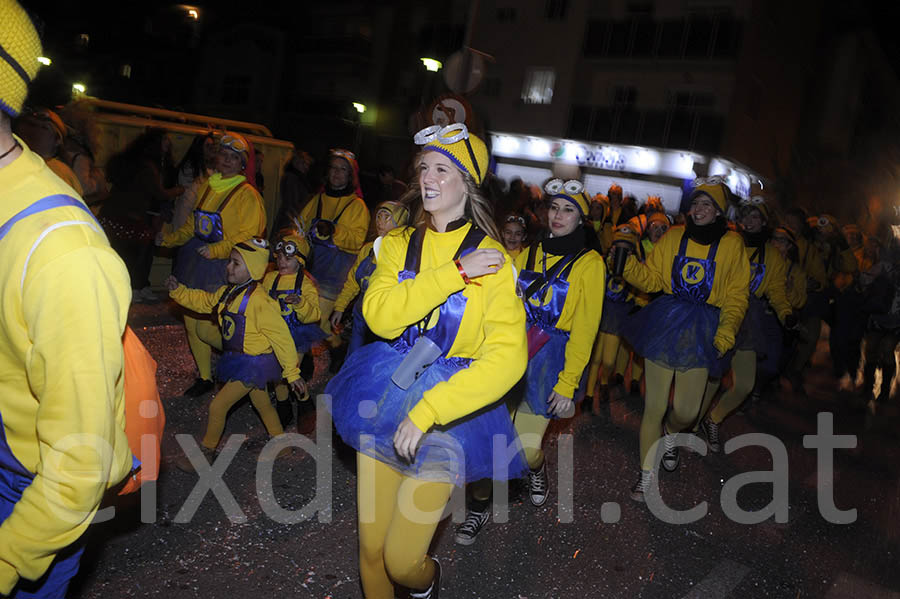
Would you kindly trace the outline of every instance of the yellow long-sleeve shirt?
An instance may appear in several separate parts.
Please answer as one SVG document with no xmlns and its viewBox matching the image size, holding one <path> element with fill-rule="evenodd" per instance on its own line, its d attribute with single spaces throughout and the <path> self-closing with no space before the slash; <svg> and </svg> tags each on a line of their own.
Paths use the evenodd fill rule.
<svg viewBox="0 0 900 599">
<path fill-rule="evenodd" d="M 730 231 L 721 238 L 715 259 L 716 265 L 712 288 L 707 303 L 720 308 L 719 324 L 716 334 L 724 337 L 733 345 L 736 333 L 742 321 L 748 305 L 750 273 L 749 261 L 741 235 Z M 628 258 L 623 277 L 634 286 L 649 293 L 660 291 L 672 294 L 672 265 L 678 253 L 681 239 L 686 230 L 682 225 L 670 229 L 656 244 L 644 263 L 640 263 L 633 255 Z M 710 246 L 702 245 L 689 239 L 685 254 L 690 257 L 705 259 Z"/>
<path fill-rule="evenodd" d="M 266 228 L 266 214 L 262 200 L 258 192 L 250 185 L 244 185 L 231 199 L 220 214 L 222 220 L 223 240 L 208 245 L 213 259 L 224 259 L 228 258 L 234 245 L 249 238 L 262 236 Z M 204 189 L 199 192 L 201 199 L 205 193 L 207 197 L 195 207 L 207 211 L 217 211 L 233 188 L 245 181 L 245 176 L 237 175 L 224 180 L 217 172 L 209 178 Z M 193 210 L 178 230 L 164 236 L 162 246 L 167 247 L 181 246 L 194 236 L 195 220 Z M 210 193 L 205 192 L 207 186 Z"/>
<path fill-rule="evenodd" d="M 354 263 L 349 272 L 343 287 L 334 305 L 334 311 L 344 312 L 350 303 L 360 291 L 359 285 L 356 279 L 355 274 L 362 261 L 366 259 L 372 249 L 374 242 L 367 242 L 360 250 Z M 373 262 L 377 263 L 373 255 Z"/>
<path fill-rule="evenodd" d="M 787 277 L 787 264 L 779 252 L 770 242 L 766 242 L 765 249 L 765 272 L 762 280 L 755 293 L 756 298 L 766 297 L 769 303 L 775 311 L 779 319 L 783 324 L 786 317 L 792 312 L 792 308 L 788 300 L 785 286 Z M 746 251 L 749 258 L 754 254 L 755 248 L 747 247 Z"/>
<path fill-rule="evenodd" d="M 384 339 L 395 339 L 409 326 L 422 320 L 454 293 L 462 290 L 467 302 L 458 333 L 447 356 L 474 359 L 470 365 L 427 391 L 407 415 L 419 429 L 426 432 L 435 424 L 445 425 L 497 401 L 520 379 L 528 363 L 524 308 L 516 293 L 512 264 L 508 257 L 499 272 L 477 278 L 478 285 L 465 285 L 452 259 L 471 225 L 467 224 L 444 234 L 429 229 L 424 236 L 420 271 L 415 278 L 398 283 L 398 274 L 403 269 L 411 228 L 399 228 L 388 233 L 381 244 L 377 265 L 363 300 L 363 314 L 371 330 Z M 478 247 L 504 251 L 502 245 L 487 236 Z M 436 312 L 428 324 L 429 329 L 437 323 Z"/>
<path fill-rule="evenodd" d="M 567 278 L 569 285 L 564 304 L 556 328 L 571 333 L 565 348 L 565 364 L 558 376 L 554 391 L 567 398 L 572 398 L 580 382 L 581 376 L 590 358 L 601 318 L 606 280 L 606 267 L 602 257 L 596 252 L 590 251 L 577 260 Z M 518 257 L 515 264 L 518 271 L 524 270 L 528 260 L 528 252 L 523 252 Z M 535 265 L 541 265 L 543 258 L 542 244 L 538 243 L 535 249 Z M 547 253 L 547 270 L 564 257 Z"/>
<path fill-rule="evenodd" d="M 801 261 L 799 265 L 806 274 L 808 279 L 812 281 L 819 291 L 825 290 L 829 285 L 829 278 L 824 261 L 817 247 L 802 236 L 797 236 L 798 253 Z"/>
<path fill-rule="evenodd" d="M 795 264 L 788 260 L 785 260 L 786 266 L 786 277 L 785 288 L 788 301 L 793 310 L 799 311 L 806 304 L 807 298 L 807 278 L 806 274 L 800 266 Z"/>
<path fill-rule="evenodd" d="M 353 194 L 336 198 L 321 192 L 312 198 L 305 206 L 301 213 L 300 219 L 303 226 L 309 228 L 317 213 L 317 208 L 321 203 L 321 214 L 320 218 L 332 221 L 340 215 L 340 219 L 336 222 L 332 240 L 339 249 L 348 253 L 357 253 L 363 245 L 368 230 L 370 218 L 369 211 L 362 199 Z"/>
<path fill-rule="evenodd" d="M 314 281 L 304 270 L 299 303 L 288 304 L 289 309 L 293 311 L 301 323 L 320 322 L 321 316 L 318 292 Z M 288 291 L 294 289 L 298 274 L 281 275 L 278 281 L 277 291 Z M 269 271 L 263 278 L 262 286 L 267 293 L 271 291 L 278 273 L 277 271 Z"/>
<path fill-rule="evenodd" d="M 286 323 L 282 317 L 279 303 L 268 295 L 262 286 L 257 285 L 251 296 L 245 310 L 246 323 L 243 343 L 244 353 L 251 355 L 260 355 L 274 351 L 275 355 L 283 369 L 283 375 L 289 384 L 299 378 L 299 368 L 297 351 Z M 178 304 L 200 313 L 211 313 L 228 287 L 224 285 L 214 292 L 188 288 L 180 285 L 169 294 Z M 225 309 L 236 313 L 247 289 L 237 292 Z M 219 313 L 219 326 L 221 326 L 223 308 Z"/>
<path fill-rule="evenodd" d="M 0 594 L 7 595 L 20 577 L 35 580 L 44 573 L 58 552 L 75 541 L 87 529 L 106 489 L 122 480 L 131 469 L 132 459 L 124 429 L 122 336 L 130 302 L 130 281 L 123 262 L 110 247 L 103 232 L 88 214 L 76 207 L 60 207 L 25 218 L 16 223 L 0 243 L 0 407 L 6 439 L 15 457 L 35 477 L 0 528 Z M 74 193 L 45 164 L 44 160 L 19 140 L 25 151 L 0 172 L 0 224 L 42 197 Z"/>
</svg>

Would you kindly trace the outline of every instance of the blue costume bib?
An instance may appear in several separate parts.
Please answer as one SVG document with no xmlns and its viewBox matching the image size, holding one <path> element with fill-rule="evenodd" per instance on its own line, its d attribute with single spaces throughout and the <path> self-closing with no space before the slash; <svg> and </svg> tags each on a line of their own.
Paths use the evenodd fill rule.
<svg viewBox="0 0 900 599">
<path fill-rule="evenodd" d="M 333 235 L 322 239 L 315 233 L 316 226 L 320 221 L 328 222 L 336 227 L 346 209 L 356 201 L 355 196 L 341 209 L 333 220 L 322 219 L 322 206 L 324 194 L 320 194 L 314 199 L 317 203 L 316 214 L 312 221 L 307 235 L 311 245 L 311 253 L 308 267 L 319 286 L 320 297 L 333 301 L 337 298 L 356 258 L 356 254 L 343 251 L 337 247 L 333 240 Z"/>
<path fill-rule="evenodd" d="M 215 211 L 202 209 L 206 198 L 210 191 L 211 187 L 207 185 L 198 206 L 194 211 L 194 229 L 195 237 L 206 243 L 214 243 L 224 240 L 224 234 L 223 224 L 221 213 L 235 194 L 242 188 L 248 184 L 244 181 L 232 188 Z"/>
<path fill-rule="evenodd" d="M 265 389 L 267 382 L 276 382 L 282 379 L 282 368 L 273 352 L 254 355 L 244 354 L 244 341 L 247 319 L 245 313 L 250 298 L 258 284 L 254 281 L 247 284 L 229 286 L 223 293 L 213 313 L 219 323 L 222 337 L 223 353 L 217 362 L 216 377 L 222 382 L 239 381 L 250 387 Z M 246 288 L 237 311 L 228 311 L 228 305 L 236 294 Z"/>
<path fill-rule="evenodd" d="M 406 328 L 400 336 L 391 342 L 375 342 L 361 347 L 349 356 L 338 374 L 329 381 L 325 391 L 331 398 L 330 407 L 336 428 L 343 440 L 360 452 L 385 463 L 405 475 L 428 480 L 450 481 L 459 486 L 484 478 L 508 479 L 522 476 L 528 469 L 520 449 L 504 471 L 493 471 L 492 440 L 500 434 L 505 442 L 520 447 L 506 406 L 500 401 L 447 425 L 436 425 L 424 436 L 413 463 L 398 458 L 393 445 L 393 434 L 425 392 L 470 365 L 471 359 L 447 356 L 457 336 L 467 301 L 461 290 L 453 294 L 420 322 Z M 390 378 L 420 335 L 426 336 L 442 348 L 442 355 L 423 372 L 408 389 L 402 390 Z M 415 278 L 420 268 L 422 246 L 426 231 L 422 227 L 411 234 L 403 270 L 398 272 L 398 284 Z M 455 256 L 462 256 L 474 250 L 486 235 L 472 225 Z M 428 329 L 436 313 L 437 321 Z"/>
<path fill-rule="evenodd" d="M 374 251 L 372 247 L 366 257 L 360 263 L 354 273 L 355 279 L 360 290 L 358 295 L 354 303 L 351 338 L 347 350 L 348 355 L 353 352 L 367 342 L 370 332 L 362 313 L 362 301 L 369 284 L 369 280 L 376 267 Z"/>
<path fill-rule="evenodd" d="M 736 336 L 735 345 L 735 350 L 750 351 L 755 351 L 760 358 L 769 353 L 770 336 L 765 333 L 772 327 L 767 314 L 768 302 L 764 299 L 757 297 L 756 292 L 759 288 L 765 276 L 766 271 L 765 258 L 765 243 L 763 245 L 755 249 L 750 258 L 750 268 L 751 274 L 748 307 Z M 779 321 L 775 318 L 776 326 Z"/>
<path fill-rule="evenodd" d="M 535 271 L 535 247 L 531 246 L 525 267 L 519 274 L 518 285 L 525 307 L 528 325 L 541 327 L 551 337 L 529 361 L 525 376 L 526 383 L 525 400 L 534 414 L 549 417 L 547 400 L 565 365 L 565 348 L 569 338 L 569 332 L 561 330 L 556 327 L 564 307 L 570 284 L 568 278 L 576 261 L 589 250 L 582 250 L 576 254 L 570 254 L 562 257 L 548 270 L 546 266 L 546 252 L 542 256 L 542 272 Z M 583 380 L 573 399 L 580 402 L 583 395 Z"/>
<path fill-rule="evenodd" d="M 310 323 L 302 323 L 290 303 L 286 302 L 285 298 L 290 295 L 301 296 L 304 273 L 302 268 L 296 273 L 294 289 L 277 289 L 282 274 L 277 274 L 273 280 L 271 288 L 268 292 L 271 297 L 279 302 L 282 317 L 288 326 L 296 348 L 299 353 L 307 353 L 313 343 L 324 338 L 326 334 L 322 329 L 318 321 Z"/>
<path fill-rule="evenodd" d="M 750 259 L 751 274 L 750 287 L 749 289 L 752 296 L 759 288 L 764 278 L 766 270 L 765 257 L 765 244 L 756 249 Z"/>
</svg>

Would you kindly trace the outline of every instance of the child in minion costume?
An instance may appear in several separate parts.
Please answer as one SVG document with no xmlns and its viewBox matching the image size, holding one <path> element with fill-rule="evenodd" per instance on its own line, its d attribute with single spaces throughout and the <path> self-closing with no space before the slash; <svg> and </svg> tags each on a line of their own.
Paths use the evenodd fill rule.
<svg viewBox="0 0 900 599">
<path fill-rule="evenodd" d="M 181 228 L 158 238 L 162 247 L 179 247 L 173 275 L 188 288 L 214 292 L 226 283 L 226 266 L 235 243 L 254 237 L 262 236 L 266 227 L 266 214 L 261 196 L 250 183 L 243 171 L 225 176 L 218 171 L 210 177 L 199 194 L 198 203 Z M 211 351 L 219 344 L 217 328 L 209 313 L 202 312 L 183 315 L 189 344 L 199 371 L 199 377 L 185 393 L 189 396 L 198 396 L 212 390 Z M 228 133 L 219 140 L 219 152 L 233 152 L 240 157 L 242 169 L 246 169 L 250 158 L 251 146 L 244 137 L 236 133 Z"/>
<path fill-rule="evenodd" d="M 370 332 L 362 313 L 362 300 L 377 262 L 374 249 L 375 239 L 363 245 L 336 301 L 330 319 L 333 328 L 339 324 L 350 302 L 356 298 L 353 310 L 353 314 L 351 338 L 347 350 L 348 356 L 368 341 Z M 375 211 L 375 228 L 378 238 L 382 238 L 390 231 L 398 227 L 405 227 L 409 220 L 409 211 L 406 205 L 396 201 L 389 200 L 379 204 Z"/>
<path fill-rule="evenodd" d="M 300 362 L 313 343 L 323 338 L 325 334 L 319 325 L 320 319 L 318 291 L 315 282 L 304 269 L 310 250 L 308 242 L 294 231 L 288 231 L 281 235 L 274 249 L 276 270 L 266 273 L 262 281 L 262 287 L 270 296 L 278 302 L 281 314 L 291 334 Z M 276 385 L 275 392 L 277 401 L 276 408 L 284 427 L 293 417 L 288 386 L 282 382 Z M 306 400 L 309 396 L 301 396 L 300 400 Z"/>
<path fill-rule="evenodd" d="M 699 183 L 689 197 L 691 207 L 685 226 L 671 228 L 659 241 L 643 264 L 633 255 L 628 257 L 624 271 L 625 281 L 647 293 L 664 292 L 631 319 L 625 333 L 637 354 L 644 356 L 646 385 L 645 404 L 640 430 L 640 478 L 632 490 L 632 499 L 641 502 L 655 475 L 657 458 L 655 450 L 662 434 L 664 439 L 663 467 L 668 471 L 676 471 L 678 464 L 677 433 L 690 427 L 698 418 L 708 379 L 721 377 L 729 366 L 728 357 L 748 304 L 750 277 L 749 261 L 740 234 L 729 231 L 725 217 L 730 193 L 723 180 L 713 178 Z M 674 377 L 674 404 L 667 416 L 669 393 Z"/>
<path fill-rule="evenodd" d="M 597 298 L 595 290 L 604 286 L 606 281 L 606 268 L 601 254 L 587 246 L 584 228 L 588 222 L 589 200 L 580 181 L 563 181 L 555 178 L 544 186 L 551 204 L 550 215 L 551 227 L 549 236 L 531 246 L 517 258 L 518 287 L 523 299 L 529 330 L 529 362 L 525 377 L 525 394 L 514 415 L 514 422 L 519 436 L 528 435 L 538 443 L 526 443 L 525 452 L 529 467 L 530 499 L 535 506 L 543 505 L 548 495 L 548 484 L 541 442 L 551 419 L 572 416 L 573 403 L 582 401 L 586 388 L 583 379 L 604 309 L 603 297 Z M 554 234 L 554 212 L 572 209 L 576 208 L 578 220 L 572 230 Z"/>
<path fill-rule="evenodd" d="M 719 426 L 750 394 L 756 382 L 758 362 L 773 353 L 776 365 L 782 341 L 781 326 L 791 330 L 797 326 L 798 318 L 793 312 L 786 294 L 787 265 L 779 252 L 769 240 L 769 232 L 767 228 L 769 213 L 764 199 L 760 195 L 740 201 L 740 222 L 746 250 L 749 256 L 751 277 L 749 288 L 749 303 L 735 342 L 735 352 L 732 359 L 733 385 L 723 394 L 711 412 L 707 413 L 718 387 L 718 380 L 711 380 L 707 387 L 701 412 L 703 419 L 701 423 L 710 450 L 717 453 L 720 449 Z"/>
<path fill-rule="evenodd" d="M 526 246 L 525 242 L 527 235 L 527 228 L 525 218 L 519 214 L 511 214 L 506 217 L 502 226 L 501 233 L 505 248 L 510 258 L 515 259 L 522 251 Z"/>
<path fill-rule="evenodd" d="M 367 235 L 370 217 L 368 208 L 362 199 L 359 182 L 359 166 L 354 154 L 348 150 L 334 148 L 330 153 L 330 165 L 324 189 L 310 199 L 301 212 L 300 221 L 311 244 L 311 254 L 308 268 L 319 287 L 321 326 L 326 333 L 333 334 L 330 319 L 333 308 Z M 349 171 L 349 176 L 340 177 L 332 173 L 338 171 Z M 336 335 L 332 341 L 338 342 Z"/>
<path fill-rule="evenodd" d="M 515 291 L 514 275 L 479 188 L 487 172 L 490 158 L 484 142 L 458 123 L 443 129 L 431 126 L 416 135 L 415 141 L 424 146 L 418 162 L 420 189 L 430 202 L 454 207 L 442 213 L 424 211 L 414 227 L 395 228 L 383 238 L 363 301 L 362 313 L 373 333 L 388 341 L 375 341 L 354 351 L 326 388 L 335 425 L 342 439 L 357 450 L 360 564 L 363 592 L 367 599 L 393 599 L 395 582 L 412 589 L 411 598 L 436 599 L 440 590 L 440 566 L 426 554 L 453 488 L 481 478 L 507 479 L 522 476 L 528 469 L 519 450 L 501 473 L 493 468 L 492 438 L 500 434 L 508 445 L 517 443 L 509 412 L 501 400 L 524 372 L 526 363 L 525 313 Z"/>
<path fill-rule="evenodd" d="M 269 263 L 269 250 L 266 240 L 253 238 L 233 245 L 227 269 L 228 283 L 213 292 L 188 288 L 171 275 L 166 282 L 170 297 L 183 306 L 198 312 L 212 312 L 220 329 L 224 353 L 217 363 L 216 378 L 224 384 L 210 404 L 208 422 L 200 447 L 208 458 L 214 456 L 223 433 L 228 412 L 247 393 L 271 437 L 281 435 L 284 429 L 265 389 L 268 383 L 284 380 L 301 396 L 307 391 L 300 377 L 297 352 L 287 324 L 282 317 L 279 302 L 269 296 L 260 284 Z M 187 472 L 195 472 L 193 465 L 185 455 L 175 462 L 177 467 Z"/>
</svg>

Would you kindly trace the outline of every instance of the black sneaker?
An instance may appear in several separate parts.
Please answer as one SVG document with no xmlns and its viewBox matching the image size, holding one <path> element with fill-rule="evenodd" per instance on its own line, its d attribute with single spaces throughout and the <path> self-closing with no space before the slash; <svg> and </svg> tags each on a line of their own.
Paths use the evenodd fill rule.
<svg viewBox="0 0 900 599">
<path fill-rule="evenodd" d="M 490 509 L 480 512 L 468 510 L 465 521 L 457 527 L 454 536 L 454 541 L 458 544 L 467 546 L 473 544 L 479 532 L 489 520 L 490 516 Z"/>
<path fill-rule="evenodd" d="M 212 391 L 214 387 L 213 381 L 197 377 L 189 388 L 184 391 L 183 395 L 190 397 L 198 397 Z"/>
<path fill-rule="evenodd" d="M 410 592 L 409 596 L 412 599 L 439 599 L 439 595 L 441 583 L 441 567 L 439 561 L 432 557 L 432 559 L 435 565 L 435 573 L 433 579 L 429 588 L 421 592 Z"/>
<path fill-rule="evenodd" d="M 294 418 L 293 401 L 290 395 L 288 398 L 282 401 L 276 401 L 275 407 L 283 429 L 286 429 L 292 423 Z"/>
<path fill-rule="evenodd" d="M 664 469 L 668 472 L 673 472 L 678 469 L 679 459 L 679 455 L 678 448 L 675 443 L 676 439 L 676 435 L 666 433 L 664 436 L 664 452 L 661 463 Z"/>
<path fill-rule="evenodd" d="M 542 464 L 540 468 L 536 470 L 530 470 L 528 475 L 529 489 L 529 495 L 531 503 L 537 507 L 544 505 L 548 497 L 549 491 L 549 487 L 546 472 L 546 465 Z"/>
<path fill-rule="evenodd" d="M 180 470 L 187 473 L 194 474 L 196 473 L 196 469 L 185 453 L 175 460 L 175 466 Z M 211 465 L 215 460 L 218 453 L 216 449 L 211 449 L 206 447 L 201 444 L 200 448 L 203 455 Z"/>
<path fill-rule="evenodd" d="M 713 422 L 708 418 L 701 423 L 701 427 L 705 435 L 708 448 L 712 452 L 719 452 L 721 448 L 719 437 L 719 425 Z"/>
<path fill-rule="evenodd" d="M 644 495 L 649 489 L 652 482 L 653 472 L 651 471 L 642 470 L 639 480 L 633 487 L 630 495 L 633 500 L 640 502 L 644 502 L 645 500 Z"/>
<path fill-rule="evenodd" d="M 630 384 L 630 394 L 636 396 L 640 396 L 641 392 L 640 381 L 636 380 L 632 380 Z"/>
</svg>

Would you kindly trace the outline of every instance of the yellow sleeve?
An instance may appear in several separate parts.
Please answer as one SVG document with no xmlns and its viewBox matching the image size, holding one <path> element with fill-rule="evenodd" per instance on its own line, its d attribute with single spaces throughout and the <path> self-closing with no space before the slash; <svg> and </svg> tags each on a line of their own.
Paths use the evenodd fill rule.
<svg viewBox="0 0 900 599">
<path fill-rule="evenodd" d="M 786 290 L 789 303 L 794 310 L 800 310 L 805 304 L 807 300 L 807 287 L 806 282 L 807 278 L 805 273 L 799 265 L 794 265 L 794 267 L 787 276 L 786 283 Z"/>
<path fill-rule="evenodd" d="M 224 292 L 227 286 L 222 286 L 215 292 L 207 292 L 203 290 L 189 288 L 180 283 L 177 288 L 169 292 L 169 296 L 180 305 L 201 314 L 206 314 L 211 312 Z"/>
<path fill-rule="evenodd" d="M 288 327 L 281 315 L 280 306 L 278 302 L 266 294 L 262 288 L 257 288 L 250 300 L 257 329 L 267 340 L 283 369 L 283 377 L 290 383 L 296 381 L 299 377 L 299 365 L 298 355 Z"/>
<path fill-rule="evenodd" d="M 254 188 L 247 183 L 235 195 L 226 207 L 223 216 L 223 240 L 208 245 L 213 259 L 224 259 L 229 257 L 233 246 L 237 243 L 262 234 L 266 227 L 266 214 L 261 198 Z"/>
<path fill-rule="evenodd" d="M 563 370 L 559 374 L 554 391 L 567 398 L 572 398 L 579 384 L 583 372 L 591 356 L 601 317 L 605 293 L 596 293 L 605 288 L 606 268 L 602 258 L 593 251 L 578 260 L 586 260 L 584 265 L 579 264 L 579 277 L 569 277 L 570 286 L 559 324 L 561 328 L 565 326 L 571 333 L 565 348 L 565 362 Z"/>
<path fill-rule="evenodd" d="M 813 244 L 804 239 L 803 242 L 805 245 L 804 259 L 801 261 L 801 265 L 806 273 L 808 278 L 818 283 L 819 290 L 823 290 L 829 286 L 829 280 L 824 261 L 817 247 Z"/>
<path fill-rule="evenodd" d="M 628 257 L 622 277 L 630 284 L 639 290 L 648 293 L 654 293 L 660 291 L 671 292 L 671 269 L 680 241 L 683 228 L 668 230 L 647 257 L 643 264 L 633 253 Z"/>
<path fill-rule="evenodd" d="M 344 312 L 349 304 L 358 293 L 360 289 L 355 277 L 355 274 L 362 261 L 367 257 L 372 246 L 372 243 L 366 243 L 360 250 L 354 263 L 349 272 L 343 287 L 334 305 L 334 311 Z"/>
<path fill-rule="evenodd" d="M 716 271 L 714 275 L 714 282 L 724 276 L 722 288 L 714 284 L 714 293 L 710 295 L 708 303 L 718 305 L 720 309 L 719 322 L 716 335 L 724 337 L 733 345 L 736 333 L 744 317 L 749 301 L 750 265 L 743 241 L 739 234 L 730 232 L 725 234 L 720 242 L 719 251 L 716 257 Z M 732 241 L 726 246 L 724 242 L 730 237 Z M 715 292 L 720 290 L 721 295 Z"/>
<path fill-rule="evenodd" d="M 441 304 L 452 294 L 463 289 L 465 285 L 455 264 L 450 260 L 435 268 L 421 270 L 416 277 L 398 283 L 398 274 L 404 263 L 409 236 L 414 230 L 410 228 L 405 230 L 396 229 L 383 238 L 379 259 L 363 300 L 363 315 L 372 332 L 385 339 L 395 339 L 409 326 L 420 321 L 430 314 L 433 309 Z"/>
<path fill-rule="evenodd" d="M 130 298 L 130 281 L 123 262 L 108 248 L 84 246 L 43 261 L 44 246 L 67 247 L 52 238 L 84 235 L 80 232 L 57 230 L 43 242 L 33 256 L 22 290 L 22 311 L 29 333 L 30 349 L 24 365 L 32 392 L 38 402 L 35 423 L 39 454 L 33 479 L 0 527 L 0 594 L 9 593 L 20 577 L 35 580 L 49 567 L 57 552 L 75 542 L 88 528 L 106 489 L 123 479 L 131 469 L 131 455 L 124 432 L 123 369 L 122 339 Z"/>
<path fill-rule="evenodd" d="M 190 210 L 185 221 L 179 229 L 170 233 L 164 235 L 162 243 L 162 247 L 177 247 L 183 245 L 193 237 L 195 224 L 194 219 L 194 211 Z"/>
<path fill-rule="evenodd" d="M 344 252 L 355 253 L 359 251 L 363 245 L 368 230 L 370 217 L 368 209 L 362 200 L 354 196 L 352 202 L 340 216 L 339 221 L 335 223 L 335 229 L 332 239 L 336 246 Z"/>
<path fill-rule="evenodd" d="M 785 318 L 793 311 L 787 297 L 786 286 L 787 273 L 785 261 L 774 247 L 767 243 L 766 250 L 766 287 L 765 294 L 770 304 L 775 311 L 780 321 L 784 324 Z"/>
<path fill-rule="evenodd" d="M 525 312 L 522 302 L 516 295 L 514 277 L 511 262 L 507 261 L 497 273 L 478 278 L 482 286 L 484 311 L 475 329 L 460 329 L 460 335 L 484 336 L 478 354 L 470 365 L 424 393 L 422 398 L 410 411 L 408 416 L 419 429 L 427 432 L 434 424 L 445 425 L 500 400 L 524 374 L 527 363 L 527 344 L 525 330 Z M 372 290 L 371 286 L 364 297 L 368 300 Z M 455 265 L 452 272 L 459 278 Z M 384 245 L 380 255 L 385 256 Z"/>
<path fill-rule="evenodd" d="M 292 309 L 297 315 L 301 323 L 307 324 L 321 321 L 321 311 L 319 301 L 319 296 L 313 279 L 304 273 L 297 275 L 305 277 L 302 284 L 300 302 L 291 305 Z"/>
</svg>

